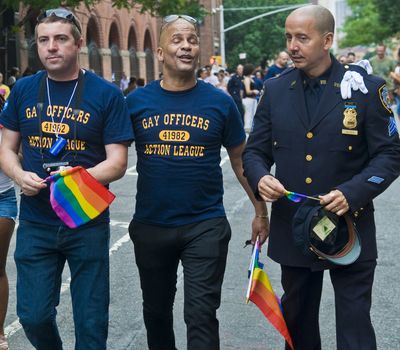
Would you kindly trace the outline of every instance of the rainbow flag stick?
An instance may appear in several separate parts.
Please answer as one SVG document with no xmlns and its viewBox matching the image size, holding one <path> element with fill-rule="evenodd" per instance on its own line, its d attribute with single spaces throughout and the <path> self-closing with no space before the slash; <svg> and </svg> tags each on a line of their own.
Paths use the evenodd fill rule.
<svg viewBox="0 0 400 350">
<path fill-rule="evenodd" d="M 306 198 L 318 201 L 320 201 L 320 199 L 316 197 L 306 195 L 290 191 L 285 191 L 285 196 L 290 200 L 294 202 L 299 202 L 304 199 Z"/>
</svg>

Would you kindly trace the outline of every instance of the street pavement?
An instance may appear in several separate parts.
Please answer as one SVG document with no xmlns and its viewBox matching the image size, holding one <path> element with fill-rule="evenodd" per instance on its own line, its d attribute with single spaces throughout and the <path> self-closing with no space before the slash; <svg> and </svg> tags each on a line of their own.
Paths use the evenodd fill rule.
<svg viewBox="0 0 400 350">
<path fill-rule="evenodd" d="M 244 241 L 250 237 L 250 224 L 254 213 L 252 207 L 243 190 L 235 179 L 225 149 L 221 154 L 225 191 L 224 202 L 232 230 L 232 235 L 223 289 L 222 302 L 218 314 L 220 322 L 221 349 L 256 350 L 283 350 L 283 341 L 279 334 L 267 321 L 255 305 L 245 303 L 245 296 L 247 285 L 247 270 L 251 253 L 251 247 L 243 248 Z M 117 196 L 111 208 L 111 225 L 110 260 L 111 288 L 110 321 L 108 344 L 109 350 L 147 350 L 146 337 L 141 310 L 141 294 L 138 275 L 132 245 L 127 230 L 134 208 L 137 175 L 135 170 L 136 156 L 132 146 L 129 157 L 129 169 L 125 177 L 112 185 L 111 189 Z M 379 350 L 400 350 L 400 305 L 398 301 L 400 281 L 400 241 L 399 237 L 400 181 L 398 180 L 383 194 L 375 200 L 379 256 L 373 295 L 372 319 L 375 327 Z M 15 248 L 15 234 L 9 252 L 7 269 L 10 283 L 9 311 L 6 320 L 6 331 L 9 335 L 10 350 L 33 350 L 17 320 L 15 288 L 16 280 L 16 270 L 12 255 Z M 334 299 L 329 274 L 325 274 L 323 296 L 320 315 L 320 322 L 323 350 L 336 350 L 335 334 Z M 61 301 L 59 306 L 57 319 L 65 350 L 74 350 L 74 333 L 69 286 L 69 271 L 67 266 L 64 271 Z M 186 349 L 185 325 L 183 319 L 183 285 L 181 267 L 178 272 L 178 282 L 176 300 L 174 309 L 176 341 L 178 350 Z M 265 248 L 261 255 L 272 284 L 278 295 L 282 294 L 279 265 L 267 258 Z"/>
</svg>

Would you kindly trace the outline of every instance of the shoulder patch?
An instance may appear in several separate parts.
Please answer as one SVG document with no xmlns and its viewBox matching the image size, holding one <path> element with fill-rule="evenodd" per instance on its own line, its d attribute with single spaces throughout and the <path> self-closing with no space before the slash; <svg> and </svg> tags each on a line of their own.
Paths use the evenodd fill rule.
<svg viewBox="0 0 400 350">
<path fill-rule="evenodd" d="M 376 176 L 372 176 L 366 181 L 377 184 L 381 184 L 384 180 L 383 178 Z"/>
<path fill-rule="evenodd" d="M 383 84 L 378 90 L 379 97 L 383 107 L 390 113 L 392 113 L 391 105 L 389 97 L 389 94 L 387 89 L 386 84 Z"/>
<path fill-rule="evenodd" d="M 388 134 L 390 137 L 395 134 L 398 133 L 396 122 L 394 117 L 390 116 L 392 117 L 389 117 L 388 132 Z"/>
</svg>

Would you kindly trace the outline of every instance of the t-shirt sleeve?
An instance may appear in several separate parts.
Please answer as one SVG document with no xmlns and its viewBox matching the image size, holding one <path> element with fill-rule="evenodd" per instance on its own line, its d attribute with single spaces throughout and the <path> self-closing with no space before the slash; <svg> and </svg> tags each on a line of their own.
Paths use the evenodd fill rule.
<svg viewBox="0 0 400 350">
<path fill-rule="evenodd" d="M 235 104 L 231 98 L 229 102 L 228 112 L 225 123 L 222 145 L 226 148 L 236 146 L 240 144 L 244 141 L 246 137 L 241 116 Z"/>
<path fill-rule="evenodd" d="M 18 89 L 19 91 L 17 84 L 11 91 L 9 98 L 6 100 L 2 111 L 0 115 L 0 124 L 1 124 L 6 128 L 14 131 L 18 131 L 20 130 L 18 120 L 17 103 Z"/>
<path fill-rule="evenodd" d="M 104 130 L 103 138 L 105 144 L 119 143 L 128 141 L 129 142 L 134 141 L 134 134 L 125 99 L 122 93 L 115 92 L 111 98 L 107 107 L 106 112 Z"/>
</svg>

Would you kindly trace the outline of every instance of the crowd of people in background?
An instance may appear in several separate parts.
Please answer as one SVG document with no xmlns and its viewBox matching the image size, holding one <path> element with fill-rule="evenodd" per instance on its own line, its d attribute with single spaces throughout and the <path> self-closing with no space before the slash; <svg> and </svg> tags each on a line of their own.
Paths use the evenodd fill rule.
<svg viewBox="0 0 400 350">
<path fill-rule="evenodd" d="M 227 94 L 232 96 L 238 108 L 245 126 L 246 133 L 250 131 L 255 110 L 265 80 L 279 76 L 284 71 L 288 68 L 294 67 L 286 51 L 281 51 L 276 56 L 272 64 L 264 66 L 259 66 L 255 67 L 252 63 L 240 64 L 234 69 L 229 69 L 216 65 L 206 65 L 198 69 L 196 74 L 197 78 L 213 85 Z M 397 60 L 387 53 L 387 47 L 383 44 L 378 44 L 375 51 L 375 55 L 369 58 L 374 74 L 383 78 L 386 80 L 391 100 L 395 106 L 395 112 L 400 116 L 400 47 L 397 53 Z M 17 79 L 37 73 L 32 68 L 27 67 L 21 76 L 19 67 L 12 67 L 6 83 L 5 84 L 3 75 L 0 71 L 0 94 L 3 99 L 7 99 L 10 92 Z M 134 76 L 128 77 L 123 71 L 119 83 L 119 87 L 125 96 L 137 88 L 145 86 L 147 81 L 143 78 L 138 78 Z M 343 64 L 353 64 L 363 58 L 357 56 L 355 52 L 350 51 L 345 54 L 340 54 L 336 56 L 339 62 Z M 245 75 L 242 70 L 246 71 Z"/>
<path fill-rule="evenodd" d="M 273 63 L 264 68 L 261 66 L 255 67 L 252 63 L 239 64 L 234 71 L 217 66 L 208 65 L 201 67 L 197 70 L 197 78 L 211 84 L 232 96 L 241 114 L 246 133 L 250 132 L 256 107 L 265 81 L 271 78 L 277 77 L 287 69 L 293 67 L 293 63 L 286 51 L 282 51 L 277 54 Z M 400 116 L 400 48 L 397 53 L 397 61 L 387 54 L 387 48 L 382 44 L 377 44 L 375 55 L 369 59 L 374 74 L 381 77 L 386 80 L 390 96 L 390 100 L 394 103 L 395 112 Z M 361 55 L 358 57 L 355 52 L 350 51 L 345 54 L 340 54 L 336 56 L 339 62 L 344 65 L 353 64 L 362 59 Z"/>
</svg>

